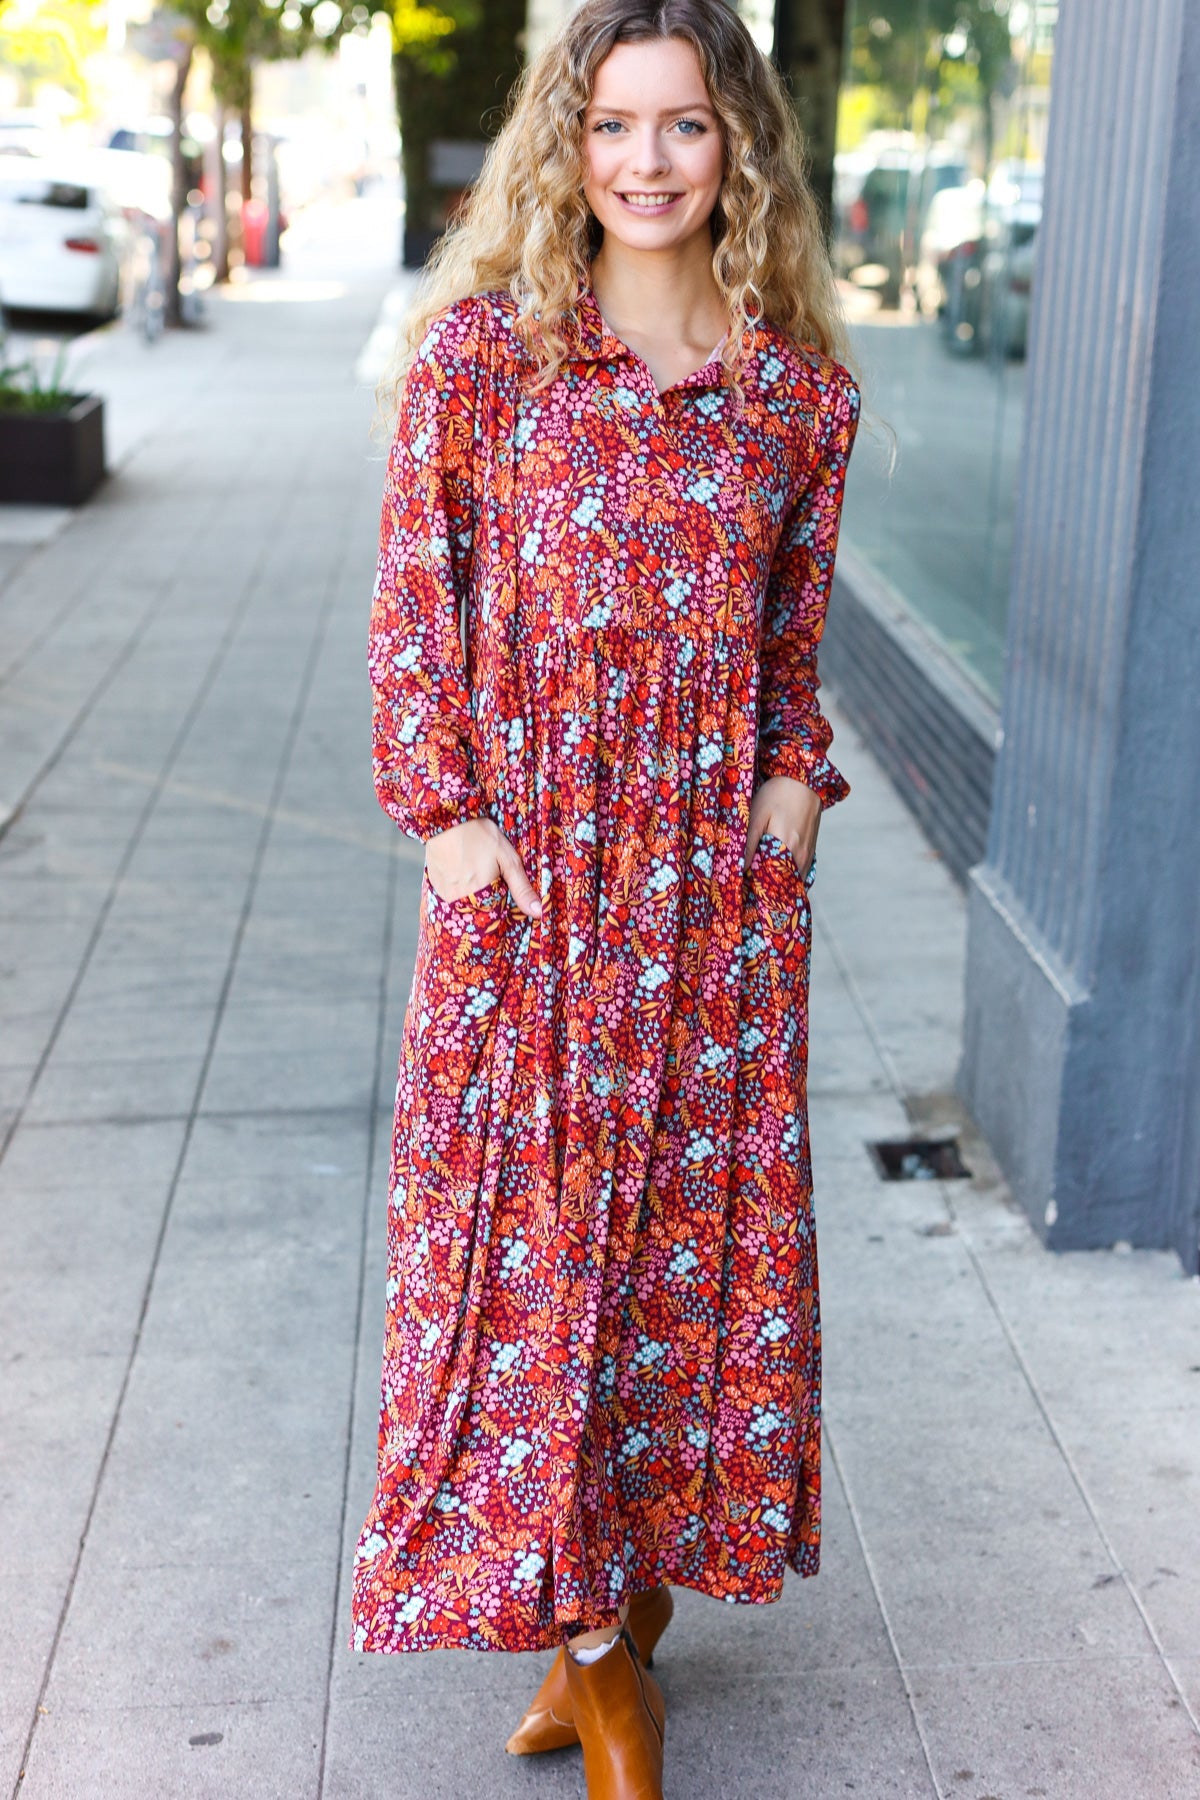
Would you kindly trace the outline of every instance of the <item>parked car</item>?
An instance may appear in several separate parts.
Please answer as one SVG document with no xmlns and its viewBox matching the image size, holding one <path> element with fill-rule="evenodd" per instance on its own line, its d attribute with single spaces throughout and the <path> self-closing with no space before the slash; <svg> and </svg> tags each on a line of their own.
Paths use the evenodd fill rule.
<svg viewBox="0 0 1200 1800">
<path fill-rule="evenodd" d="M 937 311 L 948 347 L 961 353 L 1021 357 L 1025 355 L 1037 233 L 1042 209 L 1042 165 L 1005 161 L 998 164 L 987 184 L 969 182 L 958 196 L 940 195 L 938 209 L 930 214 L 918 264 L 918 289 L 924 309 Z"/>
<path fill-rule="evenodd" d="M 932 198 L 918 248 L 913 280 L 919 308 L 927 317 L 937 317 L 948 337 L 961 342 L 964 336 L 974 348 L 975 326 L 973 322 L 963 327 L 968 315 L 967 289 L 978 285 L 986 184 L 977 178 L 956 186 L 944 188 Z"/>
<path fill-rule="evenodd" d="M 955 144 L 940 142 L 929 146 L 923 154 L 914 158 L 910 178 L 909 204 L 905 248 L 907 281 L 912 284 L 918 247 L 932 208 L 942 193 L 959 189 L 968 182 L 970 173 L 965 153 Z"/>
<path fill-rule="evenodd" d="M 13 157 L 0 159 L 0 307 L 66 311 L 108 320 L 119 308 L 121 262 L 125 233 L 123 218 L 100 183 L 72 165 L 56 165 L 42 158 Z"/>
<path fill-rule="evenodd" d="M 1043 174 L 1041 164 L 1001 163 L 989 183 L 984 226 L 984 247 L 981 266 L 979 345 L 981 353 L 1020 358 L 1026 354 L 1030 306 L 1036 251 L 1036 239 L 1042 216 Z"/>
<path fill-rule="evenodd" d="M 865 221 L 865 212 L 856 208 L 866 176 L 874 165 L 877 151 L 873 142 L 869 140 L 852 151 L 837 152 L 833 161 L 833 203 L 835 266 L 839 275 L 849 277 L 862 260 L 861 243 L 861 228 Z"/>
<path fill-rule="evenodd" d="M 963 184 L 968 174 L 963 154 L 956 146 L 939 143 L 918 151 L 909 144 L 882 142 L 868 164 L 861 161 L 844 165 L 838 202 L 838 268 L 859 286 L 876 290 L 884 307 L 898 307 L 906 291 L 913 285 L 917 251 L 930 209 L 940 191 Z"/>
<path fill-rule="evenodd" d="M 41 156 L 52 154 L 60 145 L 63 137 L 61 122 L 55 114 L 33 107 L 26 107 L 0 112 L 0 155 Z"/>
<path fill-rule="evenodd" d="M 911 153 L 906 147 L 881 147 L 868 165 L 856 171 L 857 179 L 843 187 L 839 236 L 839 267 L 857 286 L 878 291 L 884 305 L 898 305 L 903 278 L 902 245 L 907 203 Z"/>
</svg>

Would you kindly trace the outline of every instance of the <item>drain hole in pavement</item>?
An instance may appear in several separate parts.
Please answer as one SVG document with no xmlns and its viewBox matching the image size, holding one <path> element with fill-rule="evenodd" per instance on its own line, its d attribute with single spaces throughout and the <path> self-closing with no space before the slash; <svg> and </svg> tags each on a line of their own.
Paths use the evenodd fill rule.
<svg viewBox="0 0 1200 1800">
<path fill-rule="evenodd" d="M 917 1139 L 875 1141 L 867 1145 L 877 1170 L 883 1179 L 892 1181 L 907 1180 L 969 1178 L 971 1173 L 962 1160 L 956 1139 L 947 1137 L 934 1140 Z"/>
</svg>

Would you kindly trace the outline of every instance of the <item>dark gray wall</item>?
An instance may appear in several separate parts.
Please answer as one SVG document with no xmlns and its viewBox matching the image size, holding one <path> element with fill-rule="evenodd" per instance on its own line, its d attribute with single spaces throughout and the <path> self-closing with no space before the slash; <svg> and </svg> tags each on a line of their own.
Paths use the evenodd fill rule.
<svg viewBox="0 0 1200 1800">
<path fill-rule="evenodd" d="M 997 777 L 987 855 L 972 877 L 962 1092 L 1038 1227 L 1054 1245 L 1174 1244 L 1189 1268 L 1196 1268 L 1200 1081 L 1198 955 L 1200 715 L 1200 508 L 1195 497 L 1200 400 L 1200 9 L 1186 0 L 1100 0 L 1061 10 L 1056 40 L 1044 218 L 1041 226 Z"/>
<path fill-rule="evenodd" d="M 819 654 L 819 670 L 889 773 L 900 794 L 960 885 L 984 853 L 993 784 L 997 714 L 990 704 L 897 593 L 844 541 L 838 553 L 833 594 Z"/>
</svg>

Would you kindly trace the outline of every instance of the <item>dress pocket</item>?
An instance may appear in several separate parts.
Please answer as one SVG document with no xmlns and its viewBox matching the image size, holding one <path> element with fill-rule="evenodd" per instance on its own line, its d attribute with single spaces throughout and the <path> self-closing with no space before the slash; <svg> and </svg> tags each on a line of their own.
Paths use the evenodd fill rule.
<svg viewBox="0 0 1200 1800">
<path fill-rule="evenodd" d="M 406 1036 L 411 1073 L 419 1085 L 448 1096 L 461 1096 L 477 1072 L 501 1015 L 504 996 L 522 937 L 522 916 L 502 876 L 470 894 L 450 899 L 440 896 L 423 872 L 417 955 Z"/>
<path fill-rule="evenodd" d="M 807 891 L 815 864 L 815 858 L 808 879 L 798 871 L 791 851 L 785 842 L 770 829 L 762 831 L 749 870 L 753 877 L 756 869 L 781 867 L 787 873 L 807 904 Z"/>
<path fill-rule="evenodd" d="M 423 869 L 422 880 L 430 913 L 445 916 L 460 909 L 466 909 L 471 913 L 477 913 L 480 908 L 492 908 L 497 901 L 509 899 L 509 891 L 504 877 L 500 874 L 489 883 L 465 895 L 452 898 L 443 897 L 437 892 L 429 878 L 427 869 Z"/>
<path fill-rule="evenodd" d="M 748 877 L 754 895 L 756 915 L 766 945 L 776 960 L 787 983 L 806 982 L 811 938 L 811 915 L 808 893 L 808 880 L 798 871 L 790 849 L 780 837 L 768 830 L 762 833 L 751 861 Z"/>
</svg>

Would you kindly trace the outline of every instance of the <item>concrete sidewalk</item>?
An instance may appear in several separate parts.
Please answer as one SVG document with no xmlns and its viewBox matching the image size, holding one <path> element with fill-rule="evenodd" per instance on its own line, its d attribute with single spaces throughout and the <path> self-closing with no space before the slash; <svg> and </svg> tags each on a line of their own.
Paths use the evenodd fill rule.
<svg viewBox="0 0 1200 1800">
<path fill-rule="evenodd" d="M 412 965 L 421 857 L 377 809 L 370 783 L 365 638 L 383 464 L 365 436 L 372 403 L 353 373 L 390 287 L 393 236 L 367 201 L 347 208 L 250 299 L 214 301 L 210 332 L 160 345 L 186 375 L 98 498 L 50 540 L 11 557 L 0 599 L 0 761 L 13 818 L 0 842 L 0 1363 L 0 1781 L 36 1800 L 173 1800 L 193 1796 L 425 1800 L 584 1793 L 578 1754 L 513 1760 L 502 1745 L 548 1658 L 454 1653 L 359 1659 L 347 1652 L 349 1553 L 370 1496 L 383 1312 L 386 1148 L 399 1035 Z M 769 1609 L 729 1607 L 685 1591 L 656 1664 L 667 1697 L 670 1800 L 833 1800 L 833 1796 L 1177 1800 L 1200 1796 L 1200 1288 L 1165 1254 L 1046 1255 L 1008 1201 L 982 1146 L 963 1130 L 970 1181 L 893 1184 L 878 1179 L 864 1144 L 926 1122 L 963 1126 L 950 1096 L 958 1046 L 964 903 L 848 725 L 838 719 L 836 755 L 856 790 L 825 822 L 818 877 L 811 1084 L 825 1343 L 825 1521 L 822 1572 Z"/>
</svg>

